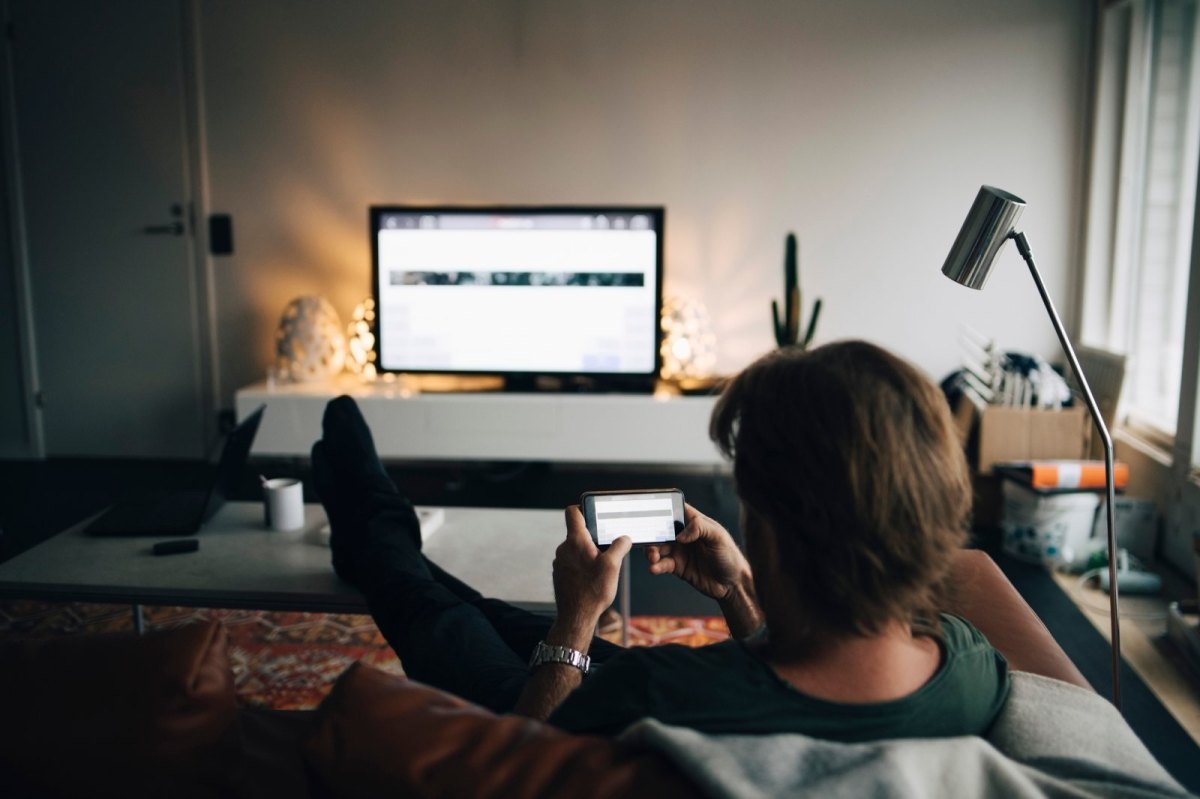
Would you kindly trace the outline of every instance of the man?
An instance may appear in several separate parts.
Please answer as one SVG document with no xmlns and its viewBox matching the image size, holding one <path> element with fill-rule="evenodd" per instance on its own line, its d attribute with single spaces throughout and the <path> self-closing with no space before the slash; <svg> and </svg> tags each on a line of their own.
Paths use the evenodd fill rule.
<svg viewBox="0 0 1200 799">
<path fill-rule="evenodd" d="M 648 548 L 652 573 L 675 575 L 719 602 L 734 639 L 700 649 L 672 646 L 626 650 L 593 638 L 596 621 L 615 596 L 619 567 L 631 544 L 622 538 L 603 552 L 595 549 L 577 507 L 566 509 L 567 537 L 555 554 L 554 583 L 558 613 L 553 623 L 481 596 L 420 556 L 416 516 L 378 463 L 365 423 L 348 397 L 334 400 L 326 411 L 324 439 L 312 450 L 317 489 L 330 514 L 335 569 L 363 591 L 377 622 L 411 676 L 499 711 L 513 710 L 577 732 L 614 733 L 644 716 L 706 732 L 798 732 L 839 741 L 980 734 L 991 724 L 1008 694 L 1007 662 L 968 622 L 939 612 L 955 555 L 964 541 L 971 486 L 946 406 L 938 390 L 911 365 L 865 342 L 842 342 L 807 352 L 781 349 L 758 360 L 727 386 L 714 412 L 709 434 L 733 461 L 747 549 L 744 557 L 724 528 L 689 506 L 686 526 L 674 544 Z M 580 666 L 587 655 L 597 664 L 588 676 Z"/>
</svg>

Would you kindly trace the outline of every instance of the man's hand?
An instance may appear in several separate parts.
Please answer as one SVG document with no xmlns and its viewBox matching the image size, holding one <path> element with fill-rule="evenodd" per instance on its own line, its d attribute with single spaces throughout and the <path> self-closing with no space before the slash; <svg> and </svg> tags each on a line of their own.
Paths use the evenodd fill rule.
<svg viewBox="0 0 1200 799">
<path fill-rule="evenodd" d="M 558 615 L 547 634 L 546 643 L 588 652 L 599 617 L 612 602 L 617 591 L 621 562 L 631 549 L 629 537 L 617 538 L 605 552 L 600 552 L 590 537 L 578 506 L 569 506 L 566 511 L 567 538 L 557 548 L 553 568 L 553 579 Z M 545 720 L 581 682 L 582 674 L 573 666 L 550 663 L 537 668 L 526 683 L 514 709 L 515 714 Z"/>
<path fill-rule="evenodd" d="M 617 539 L 604 552 L 599 551 L 590 536 L 578 506 L 574 505 L 566 509 L 566 539 L 557 548 L 553 568 L 553 580 L 558 616 L 552 631 L 559 640 L 548 639 L 549 643 L 564 645 L 586 652 L 599 617 L 613 602 L 618 587 L 621 562 L 631 549 L 631 540 L 624 536 Z"/>
<path fill-rule="evenodd" d="M 646 552 L 652 574 L 674 574 L 687 582 L 703 594 L 719 601 L 727 597 L 734 588 L 750 571 L 749 565 L 729 533 L 716 521 L 700 513 L 690 505 L 685 505 L 685 528 L 677 535 L 674 543 L 648 546 Z"/>
<path fill-rule="evenodd" d="M 734 636 L 746 637 L 762 626 L 763 618 L 756 601 L 750 566 L 727 530 L 714 520 L 702 514 L 690 505 L 685 505 L 685 528 L 677 535 L 674 543 L 649 546 L 646 552 L 652 574 L 673 574 L 687 582 L 702 593 L 718 601 Z"/>
</svg>

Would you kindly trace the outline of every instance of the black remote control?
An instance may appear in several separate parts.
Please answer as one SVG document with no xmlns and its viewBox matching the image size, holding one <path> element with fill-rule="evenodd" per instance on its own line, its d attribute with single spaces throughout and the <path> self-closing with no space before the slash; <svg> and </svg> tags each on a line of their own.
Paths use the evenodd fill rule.
<svg viewBox="0 0 1200 799">
<path fill-rule="evenodd" d="M 199 540 L 192 538 L 188 539 L 179 539 L 159 542 L 153 545 L 152 552 L 156 556 L 193 552 L 198 550 L 199 546 Z"/>
</svg>

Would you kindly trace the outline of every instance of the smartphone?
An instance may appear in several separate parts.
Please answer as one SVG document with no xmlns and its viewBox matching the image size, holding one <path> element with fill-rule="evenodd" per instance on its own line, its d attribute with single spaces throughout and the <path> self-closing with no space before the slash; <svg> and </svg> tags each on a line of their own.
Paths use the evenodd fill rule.
<svg viewBox="0 0 1200 799">
<path fill-rule="evenodd" d="M 622 536 L 628 536 L 635 546 L 672 542 L 684 526 L 684 495 L 679 489 L 652 489 L 646 490 L 584 492 L 580 500 L 586 526 L 595 544 L 603 549 Z"/>
</svg>

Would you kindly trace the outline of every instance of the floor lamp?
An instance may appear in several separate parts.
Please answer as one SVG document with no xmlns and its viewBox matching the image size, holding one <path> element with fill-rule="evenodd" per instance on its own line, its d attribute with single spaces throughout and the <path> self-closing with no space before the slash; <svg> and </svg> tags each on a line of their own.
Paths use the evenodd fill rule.
<svg viewBox="0 0 1200 799">
<path fill-rule="evenodd" d="M 1100 435 L 1104 451 L 1107 500 L 1106 506 L 1112 657 L 1112 692 L 1114 705 L 1120 710 L 1120 688 L 1119 679 L 1120 643 L 1114 512 L 1115 499 L 1112 439 L 1058 314 L 1038 272 L 1026 237 L 1014 227 L 1026 204 L 1021 198 L 994 187 L 982 186 L 967 216 L 942 269 L 943 274 L 958 283 L 972 289 L 982 289 L 988 277 L 996 255 L 1008 239 L 1013 239 L 1028 267 L 1080 388 L 1095 426 Z"/>
</svg>

